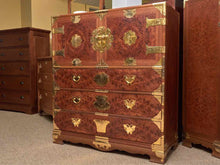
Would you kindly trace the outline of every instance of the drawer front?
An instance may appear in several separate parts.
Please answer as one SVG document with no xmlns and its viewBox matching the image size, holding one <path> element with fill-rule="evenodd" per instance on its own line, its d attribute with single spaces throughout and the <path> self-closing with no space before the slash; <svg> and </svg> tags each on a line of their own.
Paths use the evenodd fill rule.
<svg viewBox="0 0 220 165">
<path fill-rule="evenodd" d="M 52 115 L 52 106 L 53 94 L 51 91 L 41 90 L 40 90 L 38 91 L 39 95 L 39 99 L 38 97 L 39 101 L 39 105 L 40 107 L 39 109 L 44 111 L 44 110 L 48 112 L 49 111 L 50 111 Z"/>
<path fill-rule="evenodd" d="M 30 56 L 29 53 L 29 49 L 27 48 L 12 48 L 8 49 L 2 48 L 0 50 L 0 61 L 18 61 L 29 60 Z"/>
<path fill-rule="evenodd" d="M 0 74 L 3 75 L 28 75 L 30 74 L 29 63 L 27 62 L 4 62 L 6 63 L 0 62 Z"/>
<path fill-rule="evenodd" d="M 15 33 L 11 34 L 4 34 L 0 35 L 0 47 L 18 46 L 21 46 L 28 45 L 28 33 Z"/>
<path fill-rule="evenodd" d="M 160 130 L 152 121 L 148 120 L 132 119 L 119 117 L 109 116 L 103 117 L 105 116 L 98 116 L 91 114 L 82 113 L 78 113 L 67 111 L 59 111 L 61 112 L 57 112 L 54 118 L 54 121 L 57 127 L 61 130 L 80 133 L 93 135 L 104 136 L 111 138 L 114 138 L 135 141 L 142 142 L 150 144 L 154 143 L 159 138 L 163 135 L 162 134 Z"/>
<path fill-rule="evenodd" d="M 30 87 L 30 78 L 28 77 L 23 77 L 19 76 L 21 77 L 13 76 L 15 77 L 9 76 L 1 76 L 0 79 L 0 89 L 4 89 L 19 90 L 17 89 L 22 90 L 28 90 L 32 89 Z"/>
<path fill-rule="evenodd" d="M 66 88 L 89 89 L 95 89 L 116 90 L 139 91 L 146 91 L 150 92 L 154 91 L 158 89 L 162 83 L 162 74 L 161 70 L 145 69 L 58 69 L 55 74 L 54 76 L 56 84 L 59 88 Z"/>
<path fill-rule="evenodd" d="M 88 112 L 98 112 L 103 113 L 123 115 L 132 116 L 137 116 L 147 118 L 152 118 L 158 114 L 161 111 L 162 107 L 161 102 L 163 98 L 160 96 L 157 98 L 151 95 L 126 94 L 110 93 L 104 93 L 106 94 L 91 92 L 82 92 L 66 91 L 60 90 L 62 91 L 57 91 L 55 95 L 55 108 L 68 110 L 72 110 Z"/>
<path fill-rule="evenodd" d="M 1 97 L 0 102 L 3 103 L 9 103 L 24 104 L 30 104 L 30 93 L 28 92 L 23 92 L 11 91 L 1 90 L 0 93 L 0 99 Z"/>
<path fill-rule="evenodd" d="M 53 77 L 52 79 L 53 75 L 51 74 L 39 74 L 38 77 L 38 82 L 37 80 L 38 88 L 40 89 L 49 90 L 47 91 L 52 91 L 53 89 Z"/>
<path fill-rule="evenodd" d="M 47 74 L 51 73 L 52 75 L 52 60 L 38 60 L 38 74 L 42 74 L 47 73 Z"/>
</svg>

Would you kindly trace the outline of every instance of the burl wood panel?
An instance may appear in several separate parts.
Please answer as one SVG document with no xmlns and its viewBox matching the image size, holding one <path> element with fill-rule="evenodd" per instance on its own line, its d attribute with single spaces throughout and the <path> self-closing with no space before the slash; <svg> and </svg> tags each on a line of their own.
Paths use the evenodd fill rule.
<svg viewBox="0 0 220 165">
<path fill-rule="evenodd" d="M 66 131 L 76 132 L 86 134 L 102 136 L 106 136 L 110 138 L 115 138 L 128 140 L 135 141 L 144 142 L 148 144 L 152 144 L 154 142 L 160 137 L 162 136 L 162 134 L 158 127 L 151 121 L 149 120 L 132 119 L 120 117 L 108 116 L 109 117 L 96 116 L 92 114 L 83 113 L 79 113 L 67 111 L 61 111 L 56 114 L 54 118 L 54 121 L 59 129 Z M 109 123 L 106 127 L 106 133 L 103 133 L 97 132 L 97 128 L 95 122 L 92 120 L 96 120 L 94 119 L 101 120 L 105 120 L 109 121 Z M 124 129 L 123 124 L 132 124 L 136 126 L 135 131 L 131 134 L 128 135 Z M 78 127 L 74 126 L 72 122 L 72 118 L 82 119 Z"/>
<path fill-rule="evenodd" d="M 138 91 L 146 91 L 151 92 L 158 89 L 162 82 L 161 73 L 162 72 L 158 73 L 154 70 L 152 69 L 59 69 L 55 72 L 54 76 L 56 84 L 59 88 L 65 88 L 86 89 L 100 89 L 117 90 Z M 97 84 L 94 80 L 96 76 L 97 75 L 105 73 L 108 77 L 108 81 L 106 85 L 101 85 Z M 125 76 L 129 77 L 131 76 L 135 76 L 135 80 L 130 84 L 126 84 Z M 73 76 L 80 76 L 80 80 L 78 82 L 74 82 L 73 80 Z M 158 72 L 160 71 L 159 69 Z"/>
<path fill-rule="evenodd" d="M 84 92 L 68 91 L 60 90 L 62 91 L 57 91 L 54 99 L 55 101 L 55 107 L 58 108 L 69 110 L 79 111 L 94 112 L 98 112 L 111 114 L 115 114 L 133 116 L 137 116 L 145 118 L 151 118 L 157 115 L 162 108 L 162 106 L 160 103 L 154 96 L 150 95 L 127 94 L 122 94 L 110 93 L 104 94 L 92 92 Z M 96 96 L 103 96 L 107 97 L 107 98 L 106 102 L 110 105 L 109 109 L 103 110 L 98 109 L 97 106 L 93 105 L 97 102 Z M 135 100 L 135 103 L 132 109 L 128 109 L 125 105 L 125 100 L 128 100 L 127 99 L 131 100 Z M 73 98 L 80 98 L 80 102 L 77 104 L 73 102 Z"/>
<path fill-rule="evenodd" d="M 220 68 L 219 35 L 219 20 L 220 16 L 219 11 L 219 0 L 196 0 L 198 1 L 189 0 L 185 5 L 185 12 L 184 10 L 185 19 L 184 34 L 185 32 L 184 51 L 184 124 L 184 132 L 190 136 L 187 137 L 190 143 L 191 135 L 195 138 L 203 140 L 195 140 L 192 142 L 201 144 L 209 148 L 215 140 L 219 140 L 220 134 L 220 129 L 218 121 L 220 120 L 219 116 L 220 108 L 218 103 L 219 97 Z"/>
</svg>

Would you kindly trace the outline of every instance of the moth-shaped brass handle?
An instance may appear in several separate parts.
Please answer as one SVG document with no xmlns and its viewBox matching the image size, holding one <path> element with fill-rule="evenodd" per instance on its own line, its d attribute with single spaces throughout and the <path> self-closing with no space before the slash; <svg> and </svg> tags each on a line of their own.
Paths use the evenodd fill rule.
<svg viewBox="0 0 220 165">
<path fill-rule="evenodd" d="M 126 108 L 131 110 L 135 105 L 136 104 L 136 100 L 130 99 L 126 99 L 125 101 L 124 99 L 124 103 L 126 107 Z"/>
<path fill-rule="evenodd" d="M 131 136 L 132 134 L 135 130 L 136 126 L 131 124 L 124 124 L 123 123 L 124 129 L 128 135 L 130 134 Z"/>
<path fill-rule="evenodd" d="M 136 79 L 136 75 L 125 75 L 124 78 L 127 84 L 127 85 L 131 85 L 135 80 Z"/>
<path fill-rule="evenodd" d="M 80 122 L 81 124 L 81 119 L 77 118 L 72 118 L 72 122 L 74 126 L 75 127 L 79 127 Z"/>
<path fill-rule="evenodd" d="M 78 83 L 79 82 L 81 77 L 79 75 L 77 76 L 74 75 L 73 77 L 73 81 L 76 83 Z"/>
<path fill-rule="evenodd" d="M 81 98 L 79 97 L 74 97 L 72 100 L 74 104 L 79 104 L 81 100 Z"/>
</svg>

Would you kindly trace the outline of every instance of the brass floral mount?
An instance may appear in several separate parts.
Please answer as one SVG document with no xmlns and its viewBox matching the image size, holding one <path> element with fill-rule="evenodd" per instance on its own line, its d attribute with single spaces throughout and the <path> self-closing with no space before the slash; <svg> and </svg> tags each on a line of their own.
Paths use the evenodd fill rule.
<svg viewBox="0 0 220 165">
<path fill-rule="evenodd" d="M 131 30 L 129 30 L 129 31 L 124 33 L 124 38 L 123 36 L 124 43 L 130 46 L 136 43 L 137 37 L 135 32 Z"/>
<path fill-rule="evenodd" d="M 124 129 L 129 136 L 129 134 L 132 135 L 135 130 L 136 126 L 131 124 L 123 124 Z"/>
<path fill-rule="evenodd" d="M 104 151 L 108 151 L 111 147 L 111 144 L 109 143 L 109 139 L 110 138 L 106 137 L 95 136 L 95 141 L 93 141 L 93 143 L 97 149 Z"/>
<path fill-rule="evenodd" d="M 72 118 L 72 122 L 74 126 L 75 127 L 79 127 L 80 122 L 81 124 L 81 119 L 77 118 Z"/>
</svg>

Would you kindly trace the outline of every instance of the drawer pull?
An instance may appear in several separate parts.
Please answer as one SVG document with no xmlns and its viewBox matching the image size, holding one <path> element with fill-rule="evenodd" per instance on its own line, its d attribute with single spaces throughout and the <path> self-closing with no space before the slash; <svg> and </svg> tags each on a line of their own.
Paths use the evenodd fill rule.
<svg viewBox="0 0 220 165">
<path fill-rule="evenodd" d="M 125 82 L 128 84 L 126 85 L 131 85 L 135 80 L 136 79 L 136 75 L 126 75 L 124 76 Z"/>
<path fill-rule="evenodd" d="M 97 84 L 100 86 L 105 86 L 109 81 L 109 77 L 106 73 L 102 72 L 100 73 L 98 73 L 94 78 L 94 80 L 96 83 Z"/>
<path fill-rule="evenodd" d="M 20 67 L 20 70 L 23 71 L 24 69 L 24 67 Z"/>
<path fill-rule="evenodd" d="M 5 81 L 1 81 L 1 84 L 4 85 L 7 83 Z"/>
<path fill-rule="evenodd" d="M 72 118 L 72 122 L 74 126 L 75 127 L 79 127 L 80 122 L 81 124 L 81 119 L 77 118 Z"/>
<path fill-rule="evenodd" d="M 25 54 L 23 52 L 19 52 L 19 55 L 22 56 Z"/>
<path fill-rule="evenodd" d="M 77 76 L 73 76 L 73 80 L 76 84 L 77 83 L 79 82 L 81 77 L 79 75 Z"/>
<path fill-rule="evenodd" d="M 123 101 L 125 102 L 124 103 L 127 109 L 131 110 L 135 105 L 136 104 L 136 100 L 131 99 L 127 99 Z"/>
<path fill-rule="evenodd" d="M 95 108 L 97 108 L 99 110 L 103 110 L 104 111 L 109 109 L 110 107 L 110 103 L 107 101 L 108 97 L 106 96 L 96 96 L 96 101 L 94 103 Z"/>
<path fill-rule="evenodd" d="M 19 37 L 19 41 L 23 41 L 23 38 L 21 37 Z"/>
<path fill-rule="evenodd" d="M 1 53 L 0 56 L 5 56 L 5 54 L 3 53 Z"/>
<path fill-rule="evenodd" d="M 4 42 L 3 41 L 3 39 L 0 39 L 0 43 Z"/>
<path fill-rule="evenodd" d="M 20 99 L 23 100 L 24 98 L 24 96 L 20 96 Z"/>
<path fill-rule="evenodd" d="M 1 67 L 1 70 L 5 70 L 5 67 Z"/>
<path fill-rule="evenodd" d="M 1 95 L 4 99 L 6 96 L 5 94 L 1 94 Z"/>
<path fill-rule="evenodd" d="M 79 98 L 75 97 L 72 99 L 72 100 L 74 104 L 79 104 L 81 100 L 80 96 Z"/>
<path fill-rule="evenodd" d="M 124 129 L 128 135 L 130 134 L 131 136 L 132 134 L 135 130 L 136 126 L 131 124 L 123 124 Z"/>
<path fill-rule="evenodd" d="M 106 128 L 107 126 L 110 122 L 106 120 L 104 120 L 94 119 L 93 121 L 95 122 L 98 134 L 99 133 L 106 133 Z"/>
<path fill-rule="evenodd" d="M 22 85 L 24 85 L 24 82 L 22 81 L 19 83 Z"/>
</svg>

